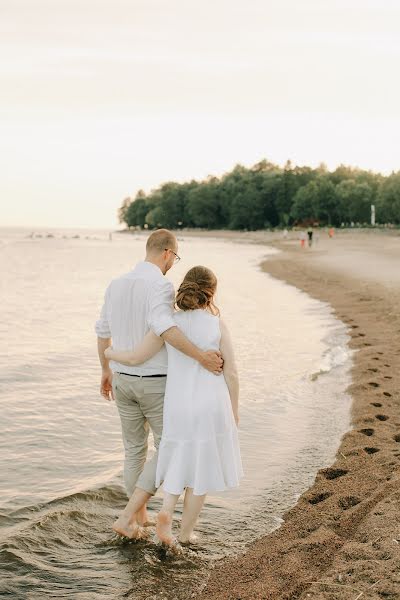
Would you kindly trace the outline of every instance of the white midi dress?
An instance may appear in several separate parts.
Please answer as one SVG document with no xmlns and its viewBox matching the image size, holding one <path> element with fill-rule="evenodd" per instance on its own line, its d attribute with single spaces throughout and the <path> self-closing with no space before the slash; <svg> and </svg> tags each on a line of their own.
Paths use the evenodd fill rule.
<svg viewBox="0 0 400 600">
<path fill-rule="evenodd" d="M 214 374 L 206 370 L 196 361 L 167 344 L 168 358 L 168 372 L 164 405 L 163 431 L 160 443 L 156 476 L 157 488 L 162 482 L 164 491 L 179 496 L 186 487 L 193 488 L 195 496 L 213 492 L 220 492 L 237 486 L 243 473 L 238 438 L 238 432 L 232 410 L 229 392 L 224 376 Z M 219 318 L 202 309 L 191 311 L 178 311 L 174 317 L 176 324 L 189 340 L 203 350 L 219 349 L 221 337 Z"/>
</svg>

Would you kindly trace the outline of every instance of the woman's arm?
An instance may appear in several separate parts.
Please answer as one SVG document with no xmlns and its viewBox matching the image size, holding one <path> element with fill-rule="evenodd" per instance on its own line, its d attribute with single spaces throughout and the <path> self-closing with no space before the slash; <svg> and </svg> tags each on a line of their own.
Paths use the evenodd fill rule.
<svg viewBox="0 0 400 600">
<path fill-rule="evenodd" d="M 220 325 L 221 335 L 220 348 L 224 361 L 223 373 L 226 381 L 229 392 L 234 416 L 237 426 L 239 422 L 239 379 L 235 359 L 232 341 L 226 324 L 220 319 Z"/>
<path fill-rule="evenodd" d="M 106 349 L 104 353 L 106 358 L 129 366 L 135 366 L 144 363 L 156 354 L 160 350 L 164 343 L 162 339 L 151 331 L 149 331 L 140 344 L 135 350 L 119 351 L 114 350 L 111 348 Z"/>
</svg>

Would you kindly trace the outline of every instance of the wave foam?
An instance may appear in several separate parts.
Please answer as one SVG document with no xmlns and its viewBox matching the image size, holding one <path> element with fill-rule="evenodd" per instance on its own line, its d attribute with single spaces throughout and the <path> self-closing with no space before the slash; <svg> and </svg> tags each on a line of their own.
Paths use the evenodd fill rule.
<svg viewBox="0 0 400 600">
<path fill-rule="evenodd" d="M 330 373 L 334 369 L 338 367 L 342 366 L 349 360 L 350 356 L 349 350 L 346 346 L 340 345 L 335 345 L 328 349 L 324 354 L 321 361 L 318 371 L 314 372 L 309 378 L 313 381 L 317 380 L 319 376 L 325 374 Z"/>
</svg>

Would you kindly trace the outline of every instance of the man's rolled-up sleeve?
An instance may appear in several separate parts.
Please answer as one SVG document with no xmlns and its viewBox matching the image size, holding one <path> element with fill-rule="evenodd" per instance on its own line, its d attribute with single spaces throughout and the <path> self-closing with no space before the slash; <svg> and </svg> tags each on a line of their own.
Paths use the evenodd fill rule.
<svg viewBox="0 0 400 600">
<path fill-rule="evenodd" d="M 177 326 L 173 318 L 174 312 L 174 301 L 175 297 L 174 288 L 171 282 L 166 280 L 161 284 L 155 287 L 151 292 L 149 302 L 148 325 L 151 330 L 158 336 L 160 336 L 166 331 L 172 327 Z"/>
<path fill-rule="evenodd" d="M 97 337 L 106 339 L 111 338 L 111 333 L 109 321 L 107 316 L 108 312 L 109 294 L 109 290 L 107 289 L 104 300 L 104 303 L 101 310 L 100 317 L 96 322 L 95 326 L 95 330 L 97 335 Z"/>
</svg>

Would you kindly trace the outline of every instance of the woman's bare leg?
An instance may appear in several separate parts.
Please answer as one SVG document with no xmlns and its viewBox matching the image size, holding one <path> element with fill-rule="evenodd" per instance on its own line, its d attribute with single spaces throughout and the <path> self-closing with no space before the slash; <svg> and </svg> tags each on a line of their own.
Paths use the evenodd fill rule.
<svg viewBox="0 0 400 600">
<path fill-rule="evenodd" d="M 193 488 L 187 488 L 185 493 L 184 502 L 184 506 L 179 536 L 178 540 L 183 543 L 186 543 L 190 541 L 193 531 L 202 508 L 206 497 L 206 495 L 193 495 Z"/>
<path fill-rule="evenodd" d="M 180 495 L 174 495 L 164 492 L 163 503 L 162 507 L 157 517 L 156 533 L 160 541 L 168 545 L 172 545 L 175 541 L 172 531 L 172 523 L 174 510 Z"/>
</svg>

